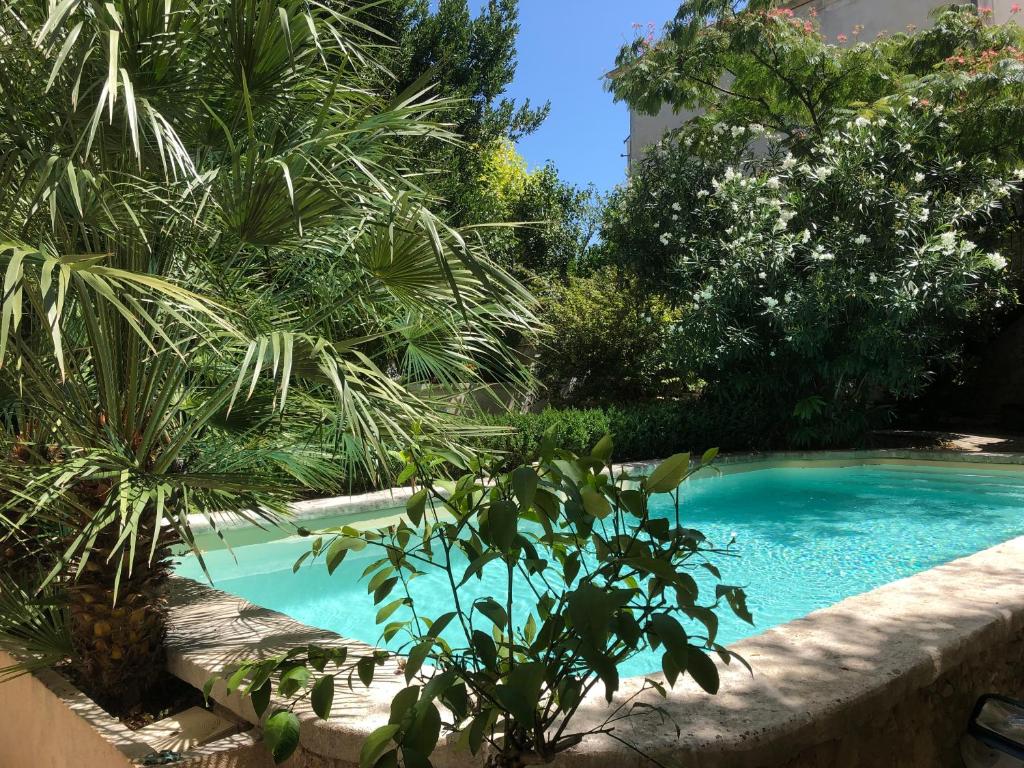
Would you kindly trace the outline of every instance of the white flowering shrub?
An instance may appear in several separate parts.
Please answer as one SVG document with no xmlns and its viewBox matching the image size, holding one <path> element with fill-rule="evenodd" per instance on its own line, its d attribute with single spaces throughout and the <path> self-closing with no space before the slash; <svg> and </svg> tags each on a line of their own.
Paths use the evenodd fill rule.
<svg viewBox="0 0 1024 768">
<path fill-rule="evenodd" d="M 801 145 L 799 159 L 788 153 L 788 144 L 759 126 L 729 126 L 710 117 L 694 123 L 653 150 L 610 204 L 603 233 L 615 258 L 667 291 L 686 310 L 675 335 L 676 365 L 706 381 L 706 394 L 763 411 L 766 430 L 798 443 L 846 443 L 862 432 L 874 405 L 919 393 L 938 369 L 960 364 L 964 343 L 1015 300 L 1008 286 L 1006 259 L 997 251 L 1003 207 L 1020 183 L 987 156 L 949 153 L 955 129 L 944 121 L 941 108 L 911 96 L 891 105 L 885 117 L 843 119 Z"/>
</svg>

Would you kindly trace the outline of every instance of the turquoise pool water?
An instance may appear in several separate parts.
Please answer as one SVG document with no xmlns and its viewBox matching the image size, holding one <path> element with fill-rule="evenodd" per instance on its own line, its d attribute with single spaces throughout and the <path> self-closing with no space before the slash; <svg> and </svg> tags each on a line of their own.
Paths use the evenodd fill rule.
<svg viewBox="0 0 1024 768">
<path fill-rule="evenodd" d="M 735 535 L 734 556 L 716 559 L 725 583 L 745 586 L 755 621 L 754 628 L 723 612 L 718 642 L 727 644 L 887 583 L 1024 534 L 1024 472 L 919 466 L 871 465 L 839 468 L 775 468 L 692 479 L 684 488 L 684 524 L 704 531 L 714 544 L 725 545 Z M 351 554 L 332 577 L 321 561 L 292 573 L 292 565 L 311 540 L 294 537 L 233 549 L 237 561 L 225 550 L 210 551 L 205 557 L 216 587 L 309 624 L 372 643 L 380 641 L 374 607 L 360 576 L 366 564 L 378 556 L 369 550 Z M 437 601 L 450 593 L 438 576 L 416 579 L 414 594 L 427 605 L 426 615 L 437 615 L 449 609 Z M 464 587 L 469 598 L 490 595 L 504 601 L 503 577 L 495 572 L 480 583 L 474 579 Z M 642 674 L 660 669 L 660 653 L 637 657 L 622 669 L 623 674 Z M 179 575 L 205 580 L 195 558 L 189 555 L 176 567 Z M 656 514 L 670 515 L 668 497 L 657 500 Z"/>
</svg>

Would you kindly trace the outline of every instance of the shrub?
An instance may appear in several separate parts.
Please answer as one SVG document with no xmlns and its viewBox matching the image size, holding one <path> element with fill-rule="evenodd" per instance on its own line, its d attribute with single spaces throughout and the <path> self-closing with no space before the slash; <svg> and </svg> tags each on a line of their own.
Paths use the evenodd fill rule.
<svg viewBox="0 0 1024 768">
<path fill-rule="evenodd" d="M 498 436 L 481 440 L 478 447 L 485 451 L 495 453 L 503 457 L 505 466 L 515 466 L 537 452 L 546 434 L 556 444 L 576 453 L 583 453 L 603 435 L 610 432 L 610 428 L 607 414 L 601 409 L 561 409 L 547 408 L 538 413 L 512 413 L 489 416 L 484 419 L 486 425 L 511 428 L 510 432 Z"/>
<path fill-rule="evenodd" d="M 878 119 L 860 117 L 836 125 L 799 160 L 773 137 L 759 136 L 768 152 L 756 155 L 747 148 L 751 128 L 695 124 L 650 153 L 610 213 L 606 235 L 622 254 L 671 285 L 673 300 L 686 309 L 673 349 L 676 368 L 706 382 L 704 394 L 713 400 L 737 400 L 772 415 L 770 434 L 760 436 L 766 444 L 779 432 L 791 443 L 843 444 L 856 440 L 870 424 L 870 415 L 879 403 L 918 395 L 939 372 L 957 370 L 967 341 L 990 330 L 1005 307 L 1015 302 L 998 247 L 1005 202 L 1016 189 L 986 158 L 954 156 L 944 151 L 955 129 L 936 111 L 909 96 Z"/>
<path fill-rule="evenodd" d="M 676 368 L 705 382 L 704 398 L 721 403 L 738 402 L 769 415 L 758 443 L 840 444 L 858 441 L 885 404 L 918 396 L 936 376 L 954 377 L 963 368 L 965 348 L 993 331 L 1013 298 L 1006 271 L 1008 234 L 1022 222 L 1007 209 L 1024 177 L 1024 104 L 1022 86 L 1024 34 L 1017 24 L 989 26 L 984 11 L 967 5 L 942 12 L 931 29 L 844 47 L 826 44 L 813 22 L 761 1 L 738 5 L 724 0 L 685 0 L 660 41 L 640 40 L 624 49 L 609 88 L 635 108 L 654 112 L 663 105 L 705 109 L 707 113 L 652 149 L 608 207 L 603 232 L 607 253 L 684 309 L 675 356 Z"/>
<path fill-rule="evenodd" d="M 756 435 L 769 433 L 768 419 L 755 408 L 741 407 L 733 402 L 708 398 L 695 398 L 688 400 L 657 400 L 635 403 L 625 403 L 590 409 L 562 409 L 548 408 L 538 413 L 501 414 L 486 418 L 487 425 L 509 427 L 512 431 L 503 435 L 482 440 L 477 444 L 481 449 L 499 454 L 505 468 L 516 466 L 536 454 L 547 435 L 553 443 L 581 453 L 604 434 L 611 434 L 616 442 L 617 458 L 624 461 L 658 459 L 679 452 L 700 452 L 713 445 L 732 451 L 745 451 L 755 447 Z"/>
<path fill-rule="evenodd" d="M 666 367 L 665 351 L 677 314 L 671 311 L 663 299 L 628 273 L 605 267 L 587 276 L 570 277 L 566 283 L 551 285 L 541 290 L 542 318 L 553 331 L 544 339 L 538 353 L 537 376 L 551 402 L 560 405 L 589 405 L 624 399 L 642 399 L 659 394 Z"/>
<path fill-rule="evenodd" d="M 404 474 L 421 488 L 407 502 L 407 521 L 377 530 L 334 529 L 321 532 L 296 566 L 321 556 L 332 574 L 350 552 L 367 550 L 379 555 L 364 569 L 384 640 L 402 646 L 405 686 L 392 699 L 390 719 L 369 736 L 360 751 L 360 768 L 416 768 L 430 765 L 430 756 L 444 733 L 475 755 L 487 749 L 485 765 L 500 768 L 546 763 L 594 734 L 609 733 L 615 724 L 619 742 L 642 755 L 642 745 L 631 741 L 622 719 L 659 714 L 656 707 L 634 703 L 643 691 L 656 691 L 662 695 L 685 674 L 711 695 L 720 689 L 714 655 L 727 664 L 738 657 L 715 641 L 720 613 L 728 612 L 752 623 L 742 588 L 722 584 L 712 559 L 727 553 L 681 523 L 679 484 L 714 460 L 714 450 L 692 464 L 689 455 L 672 455 L 643 479 L 611 470 L 612 440 L 606 435 L 584 456 L 546 446 L 507 475 L 472 460 L 451 479 L 437 474 L 452 458 L 411 450 Z M 303 647 L 290 657 L 244 663 L 230 676 L 229 687 L 245 686 L 259 715 L 267 709 L 274 677 L 287 697 L 310 698 L 319 717 L 330 716 L 338 672 L 372 682 L 375 658 L 353 661 L 340 651 Z M 596 688 L 612 704 L 619 689 L 619 666 L 645 651 L 659 651 L 665 683 L 649 680 L 619 699 L 598 723 L 575 723 L 575 717 L 588 692 Z M 264 733 L 277 761 L 285 760 L 298 741 L 298 721 L 291 709 L 276 709 Z M 444 597 L 443 612 L 435 612 L 410 585 L 416 578 L 433 574 Z M 650 505 L 654 494 L 671 494 L 675 514 L 657 514 Z M 474 579 L 487 586 L 486 594 L 474 598 L 470 592 Z"/>
</svg>

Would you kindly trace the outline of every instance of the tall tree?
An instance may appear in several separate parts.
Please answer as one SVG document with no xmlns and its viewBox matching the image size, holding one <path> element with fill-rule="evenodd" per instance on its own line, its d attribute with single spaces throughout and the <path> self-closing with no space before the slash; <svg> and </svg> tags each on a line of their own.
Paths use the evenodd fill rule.
<svg viewBox="0 0 1024 768">
<path fill-rule="evenodd" d="M 436 141 L 429 152 L 421 156 L 420 169 L 431 175 L 427 185 L 446 202 L 449 210 L 459 224 L 475 221 L 473 207 L 490 152 L 496 142 L 517 140 L 536 131 L 549 114 L 549 104 L 534 108 L 529 99 L 519 103 L 505 95 L 515 76 L 517 65 L 516 39 L 520 30 L 518 0 L 489 0 L 476 16 L 471 12 L 468 0 L 441 0 L 433 11 L 428 0 L 390 0 L 367 8 L 364 19 L 367 27 L 379 33 L 367 32 L 367 43 L 378 46 L 386 71 L 382 82 L 396 93 L 423 84 L 451 100 L 444 115 L 461 141 Z"/>
<path fill-rule="evenodd" d="M 677 343 L 679 371 L 704 381 L 703 394 L 728 409 L 754 402 L 766 417 L 759 440 L 844 445 L 859 440 L 886 406 L 916 397 L 938 376 L 959 377 L 971 346 L 980 345 L 1015 300 L 1009 267 L 1020 265 L 1019 240 L 1024 162 L 1024 31 L 1018 24 L 992 25 L 988 13 L 971 5 L 943 10 L 929 29 L 844 46 L 827 44 L 813 21 L 785 8 L 687 0 L 661 40 L 642 39 L 622 51 L 609 86 L 616 97 L 645 112 L 670 104 L 704 112 L 649 150 L 607 209 L 603 234 L 614 259 L 669 295 L 684 312 Z"/>
</svg>

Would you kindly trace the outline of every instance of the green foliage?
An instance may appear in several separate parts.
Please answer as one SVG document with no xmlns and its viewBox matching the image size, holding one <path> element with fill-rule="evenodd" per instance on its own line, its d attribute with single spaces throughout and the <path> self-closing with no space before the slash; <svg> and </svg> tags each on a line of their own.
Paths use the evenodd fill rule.
<svg viewBox="0 0 1024 768">
<path fill-rule="evenodd" d="M 511 428 L 506 433 L 485 440 L 482 447 L 505 458 L 505 467 L 513 467 L 526 462 L 529 457 L 537 455 L 544 440 L 548 435 L 552 442 L 578 454 L 584 453 L 605 434 L 610 432 L 610 423 L 607 413 L 600 409 L 560 409 L 546 408 L 538 413 L 510 413 L 486 417 L 488 422 L 494 425 Z"/>
<path fill-rule="evenodd" d="M 599 215 L 597 194 L 593 189 L 581 190 L 560 180 L 555 168 L 551 164 L 529 172 L 526 163 L 509 140 L 503 138 L 482 149 L 483 167 L 477 188 L 473 191 L 466 223 L 485 225 L 477 231 L 486 244 L 488 253 L 501 265 L 525 278 L 535 273 L 545 278 L 555 275 L 563 278 L 585 262 L 597 228 Z M 496 228 L 486 225 L 490 222 L 511 222 L 517 226 Z"/>
<path fill-rule="evenodd" d="M 728 0 L 685 0 L 659 41 L 639 40 L 623 48 L 608 86 L 617 100 L 625 100 L 632 108 L 654 114 L 665 104 L 678 108 L 703 108 L 714 114 L 716 119 L 734 126 L 757 123 L 784 134 L 798 155 L 802 140 L 829 132 L 834 122 L 860 110 L 884 112 L 887 100 L 899 94 L 929 95 L 956 116 L 971 123 L 972 130 L 961 132 L 954 140 L 964 152 L 988 152 L 999 158 L 1020 158 L 1022 145 L 1019 103 L 1024 87 L 1019 76 L 1024 32 L 1018 24 L 992 25 L 972 4 L 938 10 L 934 25 L 910 34 L 897 34 L 866 42 L 854 38 L 849 45 L 827 45 L 812 18 L 801 18 L 786 8 L 771 8 L 772 2 L 733 3 Z"/>
<path fill-rule="evenodd" d="M 537 355 L 537 377 L 545 389 L 543 394 L 554 404 L 584 405 L 647 399 L 663 392 L 667 367 L 666 349 L 679 317 L 662 298 L 629 274 L 612 268 L 603 268 L 584 276 L 569 277 L 565 283 L 548 283 L 538 290 L 541 307 L 541 318 L 552 331 L 541 340 Z"/>
<path fill-rule="evenodd" d="M 495 379 L 522 387 L 529 378 L 502 341 L 508 334 L 530 334 L 532 299 L 516 281 L 490 261 L 470 234 L 448 226 L 431 208 L 433 200 L 410 179 L 418 147 L 455 140 L 436 118 L 448 104 L 417 89 L 393 99 L 372 90 L 379 68 L 359 39 L 364 30 L 349 13 L 305 2 L 147 0 L 107 3 L 30 1 L 6 6 L 0 20 L 0 262 L 0 396 L 6 405 L 0 431 L 0 541 L 33 555 L 72 602 L 74 644 L 79 657 L 114 696 L 159 670 L 168 546 L 193 543 L 189 515 L 223 513 L 266 524 L 279 520 L 299 488 L 332 489 L 357 470 L 378 478 L 395 448 L 417 437 L 456 448 L 472 430 L 452 407 L 452 396 Z"/>
<path fill-rule="evenodd" d="M 296 706 L 308 701 L 317 716 L 324 720 L 330 716 L 338 681 L 343 682 L 349 691 L 355 690 L 358 684 L 367 688 L 372 682 L 376 671 L 390 656 L 385 652 L 377 651 L 365 656 L 350 657 L 346 649 L 311 645 L 293 649 L 287 652 L 263 658 L 247 660 L 234 665 L 225 677 L 214 676 L 208 679 L 204 687 L 204 696 L 209 697 L 216 686 L 222 685 L 227 696 L 236 693 L 248 697 L 257 716 L 263 720 L 263 738 L 276 763 L 282 763 L 297 749 L 299 742 L 299 721 L 295 711 Z M 276 702 L 286 702 L 287 706 L 270 709 L 272 699 Z"/>
<path fill-rule="evenodd" d="M 625 51 L 612 90 L 644 109 L 664 102 L 708 111 L 651 150 L 607 209 L 603 233 L 613 259 L 665 293 L 686 313 L 673 352 L 676 369 L 705 382 L 703 396 L 715 401 L 753 404 L 771 417 L 759 443 L 855 444 L 888 404 L 918 395 L 937 375 L 954 376 L 963 364 L 965 347 L 990 332 L 1014 300 L 1001 250 L 1019 223 L 1020 180 L 1024 177 L 1021 30 L 1015 26 L 987 27 L 972 9 L 945 12 L 932 30 L 844 48 L 826 45 L 812 26 L 784 11 L 746 10 L 726 13 L 702 29 L 688 27 L 689 13 L 654 46 Z"/>
<path fill-rule="evenodd" d="M 719 578 L 710 558 L 724 551 L 681 523 L 679 485 L 693 473 L 707 468 L 717 452 L 709 451 L 696 463 L 686 454 L 673 455 L 645 477 L 612 472 L 612 440 L 606 435 L 585 455 L 555 449 L 548 440 L 533 461 L 502 475 L 474 458 L 450 480 L 437 474 L 452 457 L 411 450 L 406 473 L 421 488 L 407 503 L 407 520 L 380 530 L 337 529 L 321 532 L 313 547 L 316 557 L 332 550 L 335 542 L 359 540 L 380 555 L 364 571 L 385 639 L 403 642 L 405 687 L 393 697 L 390 719 L 368 737 L 359 755 L 362 768 L 427 765 L 443 733 L 452 735 L 458 747 L 476 755 L 486 748 L 493 765 L 551 762 L 558 754 L 625 719 L 657 712 L 637 698 L 649 689 L 666 696 L 664 684 L 650 679 L 611 708 L 604 721 L 574 729 L 574 716 L 593 689 L 612 703 L 619 688 L 618 666 L 644 651 L 661 650 L 663 674 L 670 687 L 686 674 L 711 695 L 717 692 L 720 678 L 712 654 L 727 664 L 738 657 L 716 642 L 718 611 L 727 608 L 744 620 L 752 622 L 742 588 L 717 583 L 708 596 L 693 575 L 698 572 Z M 410 589 L 410 582 L 430 572 L 442 574 L 450 589 L 449 611 L 429 615 Z M 306 685 L 320 674 L 277 661 L 262 662 L 282 688 L 297 675 Z M 495 594 L 467 602 L 461 587 L 473 578 L 506 585 Z M 650 512 L 652 495 L 671 494 L 675 509 L 666 516 Z M 247 676 L 265 686 L 262 675 L 250 663 L 231 674 L 236 684 Z M 641 754 L 644 745 L 622 742 Z"/>
<path fill-rule="evenodd" d="M 514 78 L 517 64 L 516 39 L 519 32 L 518 0 L 488 0 L 474 17 L 467 0 L 440 0 L 432 10 L 427 0 L 386 0 L 369 6 L 361 12 L 368 24 L 382 36 L 370 35 L 370 40 L 389 46 L 380 57 L 394 77 L 394 90 L 399 93 L 427 75 L 437 92 L 458 101 L 451 107 L 457 133 L 471 144 L 479 144 L 506 137 L 514 141 L 536 130 L 547 116 L 548 105 L 533 109 L 528 99 L 520 105 L 503 95 Z"/>
<path fill-rule="evenodd" d="M 507 433 L 481 440 L 482 447 L 500 457 L 504 468 L 509 469 L 536 456 L 546 439 L 576 453 L 583 453 L 606 433 L 616 434 L 616 453 L 621 460 L 649 460 L 682 452 L 698 453 L 713 443 L 726 450 L 741 451 L 753 449 L 759 436 L 769 432 L 771 416 L 733 402 L 708 398 L 692 398 L 688 400 L 653 400 L 645 402 L 629 402 L 588 409 L 563 409 L 547 408 L 537 413 L 515 413 L 486 417 L 489 424 L 511 428 Z"/>
<path fill-rule="evenodd" d="M 528 100 L 518 104 L 504 94 L 516 71 L 516 39 L 519 29 L 517 0 L 488 0 L 474 17 L 466 0 L 441 0 L 433 10 L 426 0 L 389 0 L 367 7 L 359 16 L 385 37 L 367 33 L 367 44 L 391 43 L 378 52 L 393 77 L 384 77 L 381 85 L 397 94 L 405 89 L 425 83 L 447 97 L 443 114 L 462 141 L 435 141 L 421 144 L 414 164 L 424 175 L 423 184 L 433 192 L 455 222 L 461 225 L 521 224 L 515 227 L 484 227 L 474 230 L 493 260 L 520 275 L 536 272 L 565 274 L 586 250 L 597 227 L 596 195 L 592 189 L 579 189 L 559 179 L 556 168 L 550 164 L 529 173 L 514 143 L 537 129 L 549 113 L 547 104 L 535 109 Z"/>
<path fill-rule="evenodd" d="M 368 6 L 362 13 L 368 24 L 386 37 L 368 33 L 368 43 L 385 46 L 379 54 L 390 75 L 383 77 L 381 85 L 400 95 L 406 88 L 427 86 L 448 98 L 443 114 L 462 141 L 437 140 L 421 145 L 414 166 L 427 174 L 428 185 L 445 204 L 450 215 L 457 224 L 481 223 L 476 211 L 484 168 L 494 142 L 514 141 L 537 130 L 549 112 L 547 103 L 535 109 L 528 100 L 518 103 L 503 94 L 514 77 L 517 63 L 516 40 L 519 31 L 518 0 L 488 0 L 474 16 L 467 0 L 440 0 L 433 9 L 427 0 L 388 0 Z"/>
</svg>

